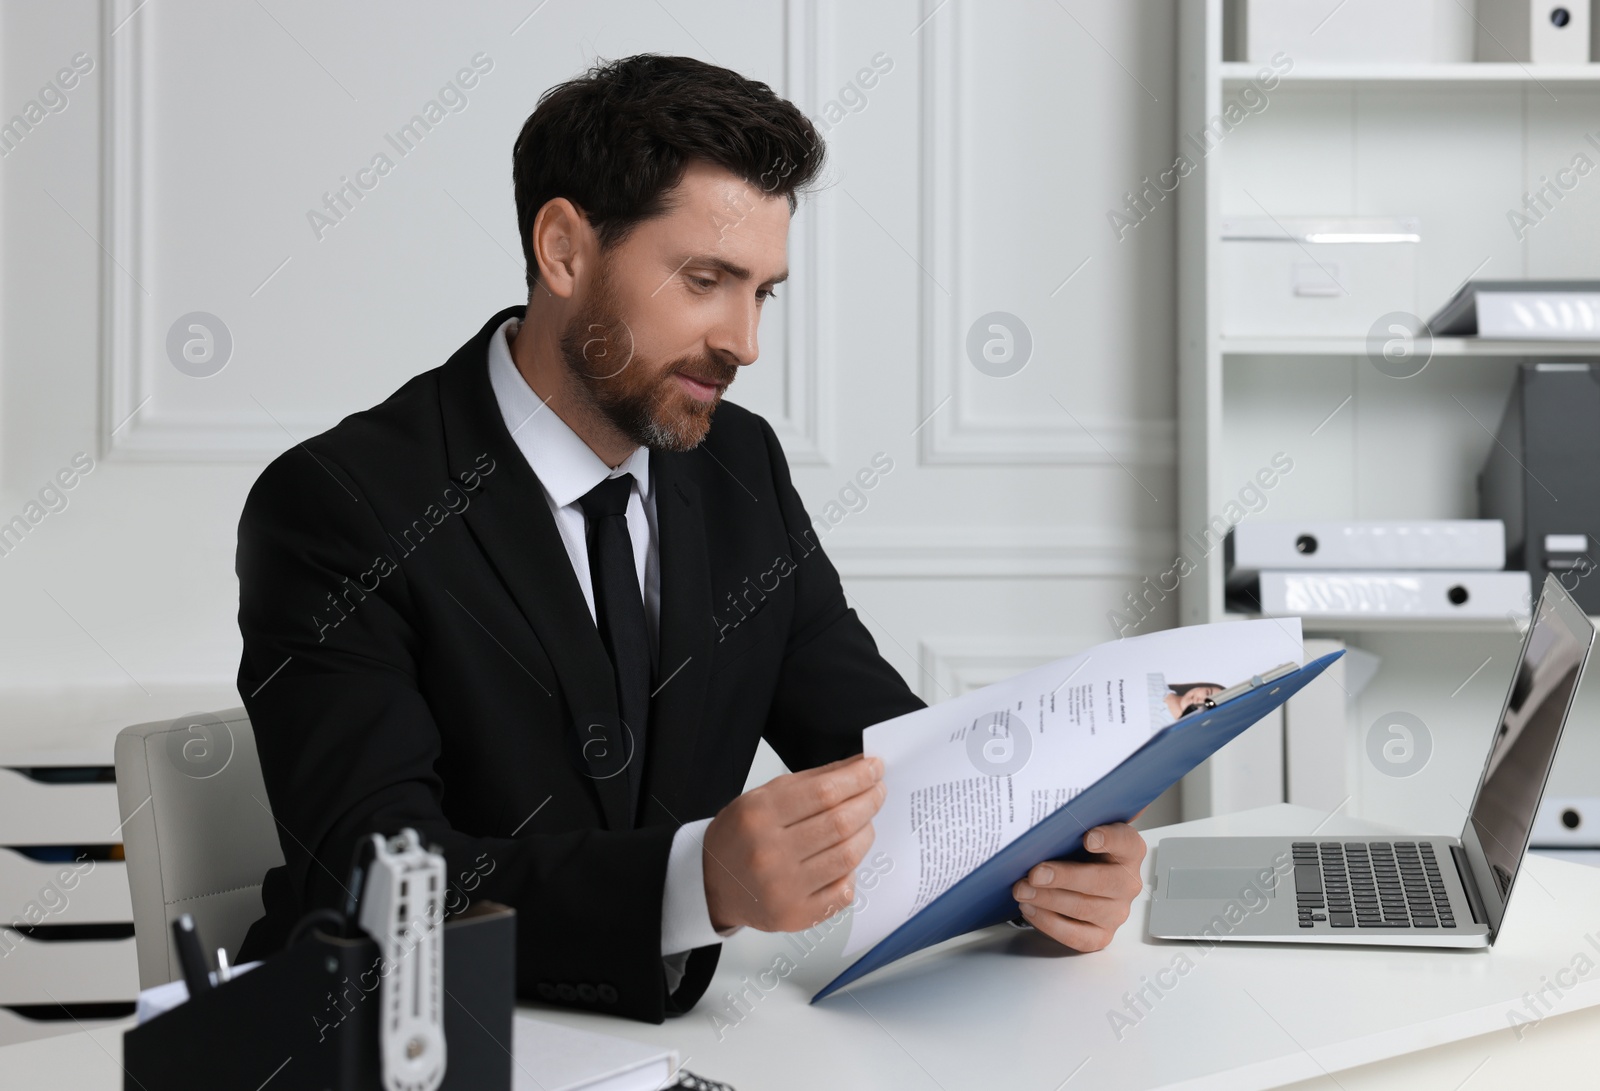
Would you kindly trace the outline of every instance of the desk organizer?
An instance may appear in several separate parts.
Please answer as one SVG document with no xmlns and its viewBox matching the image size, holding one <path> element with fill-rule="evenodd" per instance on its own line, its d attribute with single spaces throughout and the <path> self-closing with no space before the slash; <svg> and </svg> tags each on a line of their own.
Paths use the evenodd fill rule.
<svg viewBox="0 0 1600 1091">
<path fill-rule="evenodd" d="M 377 1091 L 382 1087 L 379 1065 L 379 990 L 381 959 L 371 938 L 344 939 L 313 930 L 307 937 L 257 967 L 126 1032 L 123 1045 L 124 1091 L 215 1091 L 219 1088 L 253 1088 L 271 1080 L 274 1086 L 341 1091 Z M 489 1091 L 511 1088 L 512 1026 L 515 997 L 515 912 L 495 903 L 483 902 L 444 925 L 445 1034 L 448 1064 L 440 1091 Z"/>
</svg>

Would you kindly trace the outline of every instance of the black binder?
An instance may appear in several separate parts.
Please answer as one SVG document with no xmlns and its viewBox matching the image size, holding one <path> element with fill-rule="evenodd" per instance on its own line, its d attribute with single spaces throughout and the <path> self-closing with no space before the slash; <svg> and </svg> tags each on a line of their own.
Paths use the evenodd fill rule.
<svg viewBox="0 0 1600 1091">
<path fill-rule="evenodd" d="M 378 1047 L 381 961 L 376 943 L 366 936 L 347 940 L 314 929 L 302 940 L 260 965 L 124 1033 L 124 1091 L 217 1091 L 224 1088 L 256 1088 L 271 1079 L 270 1086 L 335 1091 L 381 1091 Z M 515 1000 L 515 912 L 496 903 L 481 902 L 444 925 L 444 964 L 446 1071 L 440 1091 L 492 1091 L 511 1088 L 513 1015 Z"/>
<path fill-rule="evenodd" d="M 1478 482 L 1481 516 L 1505 522 L 1508 569 L 1528 571 L 1534 587 L 1542 586 L 1546 575 L 1553 573 L 1587 614 L 1600 614 L 1600 575 L 1594 574 L 1600 545 L 1600 365 L 1576 361 L 1520 364 L 1504 414 Z"/>
</svg>

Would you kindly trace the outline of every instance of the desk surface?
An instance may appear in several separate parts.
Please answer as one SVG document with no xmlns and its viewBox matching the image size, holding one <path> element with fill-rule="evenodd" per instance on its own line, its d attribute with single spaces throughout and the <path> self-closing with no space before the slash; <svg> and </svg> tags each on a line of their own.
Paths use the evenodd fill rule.
<svg viewBox="0 0 1600 1091">
<path fill-rule="evenodd" d="M 1305 1089 L 1440 1086 L 1503 1086 L 1539 1075 L 1564 1086 L 1584 1086 L 1600 1062 L 1600 870 L 1534 856 L 1523 873 L 1499 942 L 1490 951 L 1193 944 L 1152 941 L 1143 934 L 1144 900 L 1105 952 L 1073 955 L 1036 935 L 999 928 L 958 938 L 879 972 L 813 1008 L 807 998 L 843 967 L 841 928 L 808 953 L 793 937 L 744 932 L 729 942 L 710 991 L 693 1012 L 656 1027 L 534 1005 L 525 1008 L 537 1017 L 677 1048 L 685 1067 L 748 1091 L 829 1087 L 962 1089 L 1268 1088 L 1306 1080 Z M 120 1031 L 108 1028 L 0 1049 L 0 1088 L 120 1088 Z M 1362 834 L 1380 828 L 1286 805 L 1147 831 L 1152 844 L 1168 833 Z M 1132 1025 L 1114 1026 L 1110 1012 L 1127 1013 L 1124 997 L 1149 980 L 1173 982 Z M 1523 998 L 1542 989 L 1549 1005 L 1536 1023 Z M 1511 1012 L 1526 1020 L 1513 1031 Z"/>
</svg>

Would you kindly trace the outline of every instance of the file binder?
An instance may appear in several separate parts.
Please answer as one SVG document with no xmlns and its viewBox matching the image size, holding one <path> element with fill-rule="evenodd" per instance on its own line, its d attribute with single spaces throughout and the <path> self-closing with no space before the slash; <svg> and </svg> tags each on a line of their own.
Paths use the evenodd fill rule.
<svg viewBox="0 0 1600 1091">
<path fill-rule="evenodd" d="M 1600 540 L 1600 489 L 1594 484 L 1600 476 L 1600 366 L 1572 361 L 1524 364 L 1518 368 L 1508 402 L 1478 481 L 1480 514 L 1504 520 L 1507 533 L 1507 566 L 1524 570 L 1539 584 L 1552 572 L 1587 614 L 1600 614 L 1600 578 L 1594 578 Z"/>
<path fill-rule="evenodd" d="M 1441 571 L 1357 571 L 1323 572 L 1263 571 L 1260 577 L 1260 608 L 1267 616 L 1296 615 L 1309 619 L 1362 621 L 1378 619 L 1412 620 L 1474 619 L 1485 620 L 1525 620 L 1531 613 L 1531 584 L 1527 572 Z"/>
<path fill-rule="evenodd" d="M 1600 340 L 1600 280 L 1479 280 L 1466 283 L 1427 323 L 1433 336 L 1475 336 L 1486 339 Z"/>
<path fill-rule="evenodd" d="M 1225 553 L 1229 589 L 1238 589 L 1254 581 L 1263 570 L 1427 569 L 1440 570 L 1463 569 L 1502 570 L 1506 563 L 1506 525 L 1497 519 L 1466 520 L 1262 522 L 1247 521 L 1235 526 L 1226 540 Z"/>
<path fill-rule="evenodd" d="M 1256 686 L 1209 711 L 1184 717 L 1155 735 L 1103 777 L 1015 839 L 867 951 L 811 998 L 814 1004 L 873 971 L 924 948 L 973 930 L 1009 921 L 1018 914 L 1011 887 L 1041 861 L 1081 856 L 1083 834 L 1101 824 L 1128 820 L 1222 746 L 1280 706 L 1339 658 L 1343 651 L 1327 654 L 1288 674 Z"/>
<path fill-rule="evenodd" d="M 380 1087 L 378 987 L 383 963 L 372 938 L 346 939 L 313 928 L 306 937 L 260 965 L 126 1031 L 123 1040 L 124 1091 L 211 1091 L 264 1086 L 341 1091 L 368 1091 Z M 515 989 L 515 911 L 484 901 L 444 925 L 444 1027 L 449 1053 L 441 1091 L 509 1091 L 512 1059 L 504 1044 L 511 1042 Z"/>
</svg>

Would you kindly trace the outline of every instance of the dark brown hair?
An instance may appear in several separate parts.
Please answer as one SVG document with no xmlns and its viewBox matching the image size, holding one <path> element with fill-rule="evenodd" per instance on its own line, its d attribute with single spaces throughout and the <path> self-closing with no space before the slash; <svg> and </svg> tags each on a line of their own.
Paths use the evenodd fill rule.
<svg viewBox="0 0 1600 1091">
<path fill-rule="evenodd" d="M 512 151 L 515 197 L 530 294 L 539 276 L 530 233 L 538 210 L 551 199 L 567 197 L 584 213 L 604 249 L 620 243 L 636 224 L 671 210 L 667 196 L 691 161 L 700 160 L 723 167 L 769 195 L 784 195 L 793 211 L 800 191 L 817 175 L 825 155 L 821 137 L 805 114 L 764 84 L 689 57 L 641 54 L 596 65 L 583 75 L 546 90 L 522 129 Z"/>
</svg>

